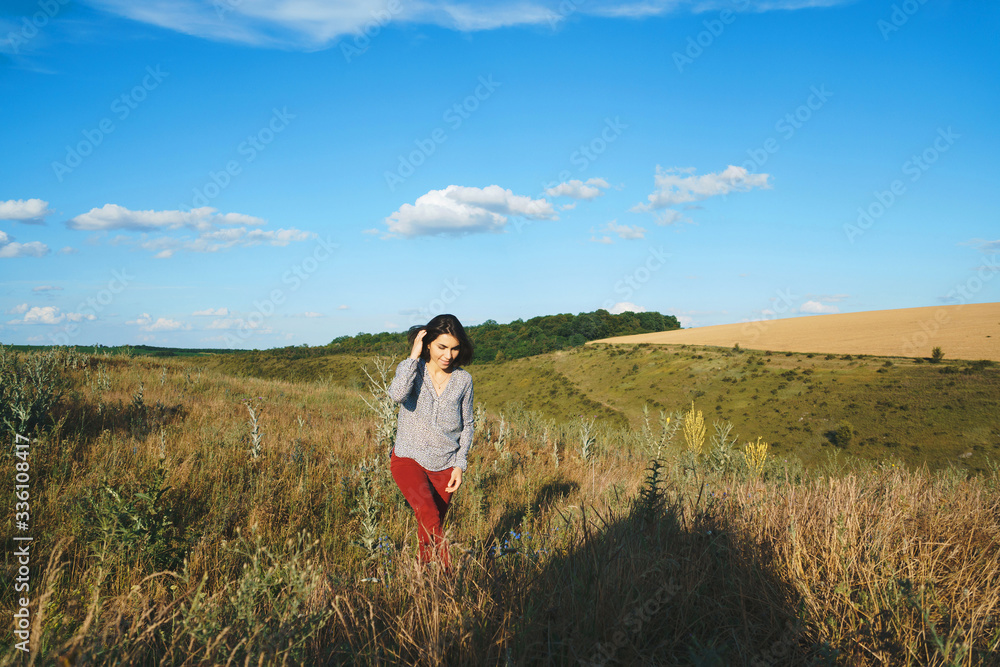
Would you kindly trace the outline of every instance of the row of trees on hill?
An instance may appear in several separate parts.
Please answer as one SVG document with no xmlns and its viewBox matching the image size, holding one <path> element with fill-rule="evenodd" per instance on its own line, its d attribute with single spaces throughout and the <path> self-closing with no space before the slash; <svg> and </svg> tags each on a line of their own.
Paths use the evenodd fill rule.
<svg viewBox="0 0 1000 667">
<path fill-rule="evenodd" d="M 520 358 L 581 345 L 588 341 L 613 336 L 655 332 L 680 329 L 679 321 L 673 316 L 652 312 L 612 314 L 601 309 L 590 313 L 549 315 L 536 317 L 526 320 L 517 319 L 507 324 L 501 324 L 492 319 L 466 329 L 475 349 L 474 363 Z M 337 337 L 327 346 L 309 349 L 321 354 L 344 352 L 367 355 L 380 354 L 395 355 L 407 353 L 406 333 L 383 332 L 375 334 L 361 333 L 354 336 Z M 284 348 L 292 353 L 302 348 Z"/>
<path fill-rule="evenodd" d="M 480 325 L 468 327 L 467 331 L 475 348 L 475 361 L 482 362 L 520 358 L 581 345 L 588 341 L 612 336 L 627 335 L 679 329 L 679 323 L 675 317 L 654 312 L 612 314 L 602 309 L 591 313 L 553 315 L 536 317 L 525 321 L 519 319 L 505 325 L 489 320 Z"/>
<path fill-rule="evenodd" d="M 675 316 L 652 312 L 612 314 L 602 308 L 591 313 L 547 315 L 526 320 L 518 319 L 503 325 L 491 319 L 465 328 L 476 350 L 473 363 L 515 359 L 578 346 L 588 341 L 607 337 L 673 330 L 681 328 Z M 271 359 L 297 359 L 347 353 L 368 356 L 379 354 L 390 356 L 405 354 L 409 351 L 406 332 L 380 332 L 338 337 L 325 346 L 293 346 L 258 352 L 250 352 L 251 356 L 263 355 Z"/>
</svg>

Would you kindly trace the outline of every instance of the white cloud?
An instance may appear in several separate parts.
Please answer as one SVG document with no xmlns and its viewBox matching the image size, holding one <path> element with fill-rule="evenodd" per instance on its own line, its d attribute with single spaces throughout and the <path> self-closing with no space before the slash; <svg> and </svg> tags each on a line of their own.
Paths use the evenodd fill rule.
<svg viewBox="0 0 1000 667">
<path fill-rule="evenodd" d="M 62 313 L 59 308 L 54 306 L 34 307 L 29 308 L 27 304 L 20 304 L 7 312 L 14 314 L 24 314 L 23 320 L 9 320 L 10 324 L 47 325 L 59 324 L 66 320 L 77 322 L 95 320 L 96 316 L 92 314 L 71 313 Z"/>
<path fill-rule="evenodd" d="M 214 336 L 203 337 L 200 339 L 202 342 L 217 343 L 226 343 L 230 348 L 234 340 L 232 336 L 227 334 L 220 334 L 222 335 Z"/>
<path fill-rule="evenodd" d="M 257 229 L 250 230 L 240 227 L 221 230 L 201 234 L 195 239 L 188 239 L 168 237 L 161 237 L 142 240 L 136 243 L 140 248 L 154 252 L 154 258 L 169 258 L 179 251 L 213 253 L 236 247 L 248 247 L 258 245 L 266 245 L 284 247 L 290 243 L 308 240 L 315 237 L 315 233 L 292 229 L 263 230 Z"/>
<path fill-rule="evenodd" d="M 515 195 L 511 190 L 492 185 L 482 188 L 451 185 L 442 190 L 433 190 L 419 197 L 414 204 L 405 204 L 384 220 L 390 233 L 408 237 L 438 234 L 459 235 L 469 233 L 503 231 L 509 216 L 531 219 L 558 219 L 551 204 L 545 199 L 532 200 L 529 196 Z"/>
<path fill-rule="evenodd" d="M 202 232 L 207 232 L 217 227 L 227 225 L 263 225 L 267 222 L 260 218 L 237 213 L 218 214 L 214 207 L 203 207 L 187 211 L 173 210 L 153 211 L 134 211 L 115 204 L 107 204 L 100 208 L 94 208 L 87 213 L 76 216 L 66 223 L 72 229 L 88 231 L 104 231 L 114 229 L 120 229 L 144 231 L 160 231 L 187 228 Z"/>
<path fill-rule="evenodd" d="M 566 196 L 576 199 L 589 200 L 593 199 L 603 194 L 602 189 L 606 189 L 611 186 L 604 178 L 592 178 L 584 182 L 576 179 L 561 183 L 556 186 L 546 189 L 545 194 L 552 197 Z"/>
<path fill-rule="evenodd" d="M 32 307 L 24 316 L 23 323 L 28 324 L 59 324 L 65 319 L 65 315 L 60 313 L 59 308 L 52 306 L 44 307 Z"/>
<path fill-rule="evenodd" d="M 814 300 L 810 300 L 803 303 L 799 306 L 799 311 L 804 313 L 817 314 L 827 314 L 839 312 L 839 309 L 835 306 L 824 304 L 819 301 Z"/>
<path fill-rule="evenodd" d="M 156 258 L 169 258 L 179 251 L 212 253 L 236 247 L 246 247 L 258 245 L 282 246 L 314 238 L 317 234 L 292 228 L 274 230 L 250 229 L 246 226 L 258 227 L 267 223 L 263 219 L 239 213 L 220 214 L 213 207 L 203 207 L 186 211 L 175 210 L 153 211 L 133 211 L 114 204 L 107 204 L 69 220 L 67 224 L 72 229 L 91 231 L 106 231 L 116 229 L 147 232 L 162 232 L 180 230 L 194 230 L 197 234 L 196 238 L 169 236 L 151 236 L 144 234 L 137 240 L 125 235 L 118 235 L 109 241 L 113 244 L 133 245 L 152 252 Z"/>
<path fill-rule="evenodd" d="M 612 314 L 620 314 L 626 312 L 633 312 L 637 313 L 646 312 L 646 308 L 637 305 L 631 302 L 618 302 L 608 311 Z"/>
<path fill-rule="evenodd" d="M 592 235 L 590 241 L 603 244 L 613 244 L 613 239 L 607 235 L 599 237 Z"/>
<path fill-rule="evenodd" d="M 694 168 L 672 168 L 664 169 L 658 165 L 654 181 L 656 190 L 648 196 L 648 202 L 635 205 L 632 210 L 637 212 L 658 210 L 673 205 L 702 200 L 715 196 L 725 195 L 731 192 L 745 192 L 755 188 L 769 189 L 768 174 L 750 174 L 745 168 L 731 165 L 721 172 L 704 174 L 700 176 L 694 175 Z"/>
<path fill-rule="evenodd" d="M 238 329 L 255 330 L 255 333 L 272 333 L 272 329 L 266 327 L 261 329 L 263 322 L 263 318 L 251 319 L 246 319 L 239 317 L 216 319 L 205 328 L 209 329 L 222 330 Z"/>
<path fill-rule="evenodd" d="M 196 311 L 191 314 L 194 316 L 210 316 L 223 317 L 229 314 L 229 308 L 221 307 L 217 309 L 208 308 L 208 309 Z"/>
<path fill-rule="evenodd" d="M 32 291 L 36 292 L 53 291 L 59 291 L 63 289 L 62 287 L 47 285 L 40 286 L 34 287 Z"/>
<path fill-rule="evenodd" d="M 1000 251 L 1000 240 L 989 241 L 982 239 L 975 239 L 969 243 L 979 248 L 982 252 L 993 253 Z"/>
<path fill-rule="evenodd" d="M 7 258 L 26 257 L 30 256 L 37 257 L 41 257 L 49 253 L 49 247 L 43 243 L 37 242 L 20 243 L 13 241 L 9 235 L 0 230 L 0 258 Z"/>
<path fill-rule="evenodd" d="M 66 246 L 59 251 L 60 254 L 74 254 L 80 251 L 72 247 L 68 246 Z"/>
<path fill-rule="evenodd" d="M 654 213 L 657 225 L 666 226 L 683 223 L 691 223 L 692 220 L 678 211 L 671 209 L 665 209 Z"/>
<path fill-rule="evenodd" d="M 337 310 L 345 310 L 349 309 L 349 306 L 345 305 L 341 304 L 343 305 L 338 306 Z"/>
<path fill-rule="evenodd" d="M 171 331 L 181 329 L 189 329 L 190 326 L 182 322 L 166 318 L 156 318 L 155 320 L 147 313 L 143 313 L 134 320 L 125 322 L 125 324 L 139 326 L 141 330 L 149 332 L 162 331 Z"/>
<path fill-rule="evenodd" d="M 223 330 L 236 328 L 240 326 L 244 323 L 244 320 L 237 318 L 225 318 L 221 319 L 217 319 L 212 321 L 206 328 L 211 329 L 223 329 Z"/>
<path fill-rule="evenodd" d="M 303 316 L 309 318 L 319 318 L 325 316 L 321 313 L 311 311 L 307 311 L 303 313 Z"/>
<path fill-rule="evenodd" d="M 847 299 L 851 295 L 845 294 L 823 294 L 819 295 L 813 294 L 807 294 L 806 297 L 819 302 L 839 303 Z"/>
<path fill-rule="evenodd" d="M 631 226 L 626 224 L 618 224 L 616 220 L 612 220 L 605 225 L 600 231 L 605 231 L 609 233 L 617 234 L 619 238 L 628 240 L 643 239 L 645 235 L 646 230 L 638 225 Z"/>
<path fill-rule="evenodd" d="M 622 3 L 611 0 L 592 0 L 567 4 L 564 0 L 434 0 L 388 3 L 383 0 L 157 0 L 89 0 L 92 4 L 113 13 L 189 35 L 215 40 L 249 44 L 263 47 L 314 50 L 324 48 L 342 37 L 361 33 L 366 24 L 383 25 L 387 22 L 433 25 L 466 32 L 498 29 L 512 26 L 539 25 L 554 28 L 573 14 L 636 19 L 666 14 L 685 9 L 695 13 L 732 7 L 732 0 L 700 0 L 682 3 L 677 0 L 642 0 Z M 764 11 L 844 4 L 853 0 L 747 0 L 747 11 Z"/>
<path fill-rule="evenodd" d="M 24 200 L 12 200 L 0 201 L 0 220 L 11 220 L 29 223 L 37 223 L 43 221 L 44 217 L 51 212 L 46 201 L 36 198 Z"/>
</svg>

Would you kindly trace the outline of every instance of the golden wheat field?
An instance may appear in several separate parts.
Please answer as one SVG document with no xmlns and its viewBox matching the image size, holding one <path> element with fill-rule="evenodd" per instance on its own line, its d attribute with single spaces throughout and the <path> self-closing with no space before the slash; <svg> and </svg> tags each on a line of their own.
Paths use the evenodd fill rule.
<svg viewBox="0 0 1000 667">
<path fill-rule="evenodd" d="M 736 344 L 743 348 L 812 353 L 857 354 L 885 356 L 930 357 L 933 348 L 940 347 L 946 358 L 1000 361 L 1000 303 L 987 303 L 886 310 L 766 320 L 607 338 L 591 343 L 623 343 L 692 344 L 730 347 Z"/>
</svg>

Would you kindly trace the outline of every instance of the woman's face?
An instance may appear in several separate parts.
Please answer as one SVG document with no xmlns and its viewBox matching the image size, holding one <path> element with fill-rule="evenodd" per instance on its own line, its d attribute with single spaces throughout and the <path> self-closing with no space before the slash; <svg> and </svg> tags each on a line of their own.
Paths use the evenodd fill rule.
<svg viewBox="0 0 1000 667">
<path fill-rule="evenodd" d="M 430 361 L 443 371 L 450 371 L 453 363 L 457 357 L 459 352 L 459 341 L 454 337 L 448 334 L 441 334 L 432 341 L 428 346 Z"/>
</svg>

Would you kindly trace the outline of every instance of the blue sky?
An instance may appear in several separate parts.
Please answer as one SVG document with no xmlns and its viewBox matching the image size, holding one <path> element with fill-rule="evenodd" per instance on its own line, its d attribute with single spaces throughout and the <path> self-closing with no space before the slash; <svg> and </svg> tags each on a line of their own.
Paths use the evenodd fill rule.
<svg viewBox="0 0 1000 667">
<path fill-rule="evenodd" d="M 997 172 L 1000 4 L 941 0 L 670 0 L 612 3 L 596 0 L 459 2 L 264 0 L 13 0 L 0 8 L 0 147 L 0 343 L 258 347 L 327 343 L 337 335 L 403 329 L 449 311 L 468 324 L 566 312 L 656 310 L 698 326 L 811 314 L 1000 301 Z"/>
</svg>

